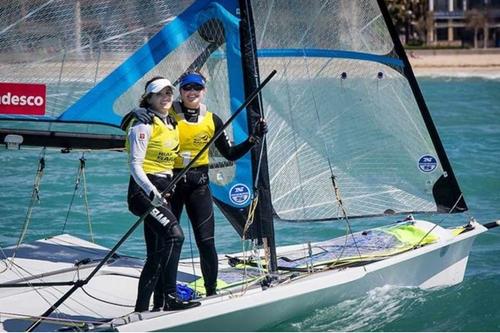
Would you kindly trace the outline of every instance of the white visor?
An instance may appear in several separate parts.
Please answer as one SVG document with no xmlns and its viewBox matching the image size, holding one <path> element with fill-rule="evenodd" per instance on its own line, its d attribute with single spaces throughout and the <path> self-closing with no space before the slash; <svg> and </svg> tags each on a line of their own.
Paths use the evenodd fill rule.
<svg viewBox="0 0 500 333">
<path fill-rule="evenodd" d="M 152 93 L 157 93 L 159 92 L 166 87 L 171 87 L 173 91 L 174 87 L 171 82 L 167 79 L 158 79 L 153 81 L 147 85 L 145 93 L 147 94 Z"/>
</svg>

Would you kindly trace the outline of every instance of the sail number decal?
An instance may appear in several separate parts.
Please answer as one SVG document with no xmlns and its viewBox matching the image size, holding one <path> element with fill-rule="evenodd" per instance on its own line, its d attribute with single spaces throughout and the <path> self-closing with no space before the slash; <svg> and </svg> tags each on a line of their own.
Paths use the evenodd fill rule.
<svg viewBox="0 0 500 333">
<path fill-rule="evenodd" d="M 239 183 L 233 186 L 232 186 L 229 192 L 229 197 L 231 202 L 236 205 L 243 205 L 249 201 L 250 197 L 250 189 L 244 184 Z"/>
<path fill-rule="evenodd" d="M 418 164 L 418 168 L 423 172 L 427 173 L 432 172 L 436 169 L 438 164 L 437 160 L 434 156 L 430 155 L 424 155 L 419 159 Z"/>
<path fill-rule="evenodd" d="M 46 86 L 42 84 L 5 83 L 0 83 L 0 114 L 43 115 L 44 115 L 46 108 Z"/>
</svg>

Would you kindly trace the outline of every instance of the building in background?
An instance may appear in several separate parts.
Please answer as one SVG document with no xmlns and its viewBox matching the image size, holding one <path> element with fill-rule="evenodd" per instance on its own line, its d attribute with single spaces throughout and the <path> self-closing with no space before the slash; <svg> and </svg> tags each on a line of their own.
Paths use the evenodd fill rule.
<svg viewBox="0 0 500 333">
<path fill-rule="evenodd" d="M 481 47 L 479 48 L 494 47 L 500 47 L 500 0 L 428 0 L 428 19 L 431 23 L 430 29 L 427 30 L 427 46 Z"/>
</svg>

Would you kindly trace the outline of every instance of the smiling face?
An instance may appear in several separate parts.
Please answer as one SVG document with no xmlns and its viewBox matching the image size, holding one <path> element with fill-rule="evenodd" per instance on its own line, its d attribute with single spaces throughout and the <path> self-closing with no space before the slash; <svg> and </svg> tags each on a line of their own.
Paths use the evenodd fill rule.
<svg viewBox="0 0 500 333">
<path fill-rule="evenodd" d="M 203 86 L 196 84 L 188 84 L 180 88 L 180 95 L 183 103 L 186 107 L 191 109 L 195 109 L 199 108 L 200 104 L 204 97 L 206 90 Z"/>
<path fill-rule="evenodd" d="M 173 99 L 173 92 L 171 87 L 164 87 L 160 92 L 156 93 L 151 93 L 148 99 L 148 101 L 152 109 L 158 112 L 167 114 L 172 105 Z"/>
</svg>

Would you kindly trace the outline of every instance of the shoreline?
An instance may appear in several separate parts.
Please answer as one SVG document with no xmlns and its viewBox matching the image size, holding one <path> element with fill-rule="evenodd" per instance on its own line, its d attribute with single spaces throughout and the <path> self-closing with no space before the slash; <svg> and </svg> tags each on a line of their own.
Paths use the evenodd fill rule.
<svg viewBox="0 0 500 333">
<path fill-rule="evenodd" d="M 500 48 L 493 49 L 477 49 L 473 50 L 455 49 L 410 49 L 406 50 L 407 56 L 416 77 L 423 77 L 480 78 L 500 80 Z M 17 80 L 21 77 L 30 78 L 37 75 L 42 77 L 48 73 L 61 73 L 61 64 L 58 62 L 52 62 L 40 64 L 35 64 L 11 63 L 7 61 L 0 63 L 0 74 L 6 80 Z M 91 59 L 78 62 L 73 59 L 66 60 L 63 76 L 72 78 L 73 73 L 76 69 L 80 68 L 96 67 L 95 61 Z M 112 58 L 107 59 L 104 56 L 99 65 L 99 72 L 110 72 L 121 62 Z M 93 74 L 85 78 L 79 77 L 79 79 L 85 79 L 90 82 L 94 82 L 95 78 Z"/>
<path fill-rule="evenodd" d="M 405 50 L 414 72 L 417 77 L 477 77 L 495 79 L 500 79 L 500 49 L 458 50 Z"/>
</svg>

